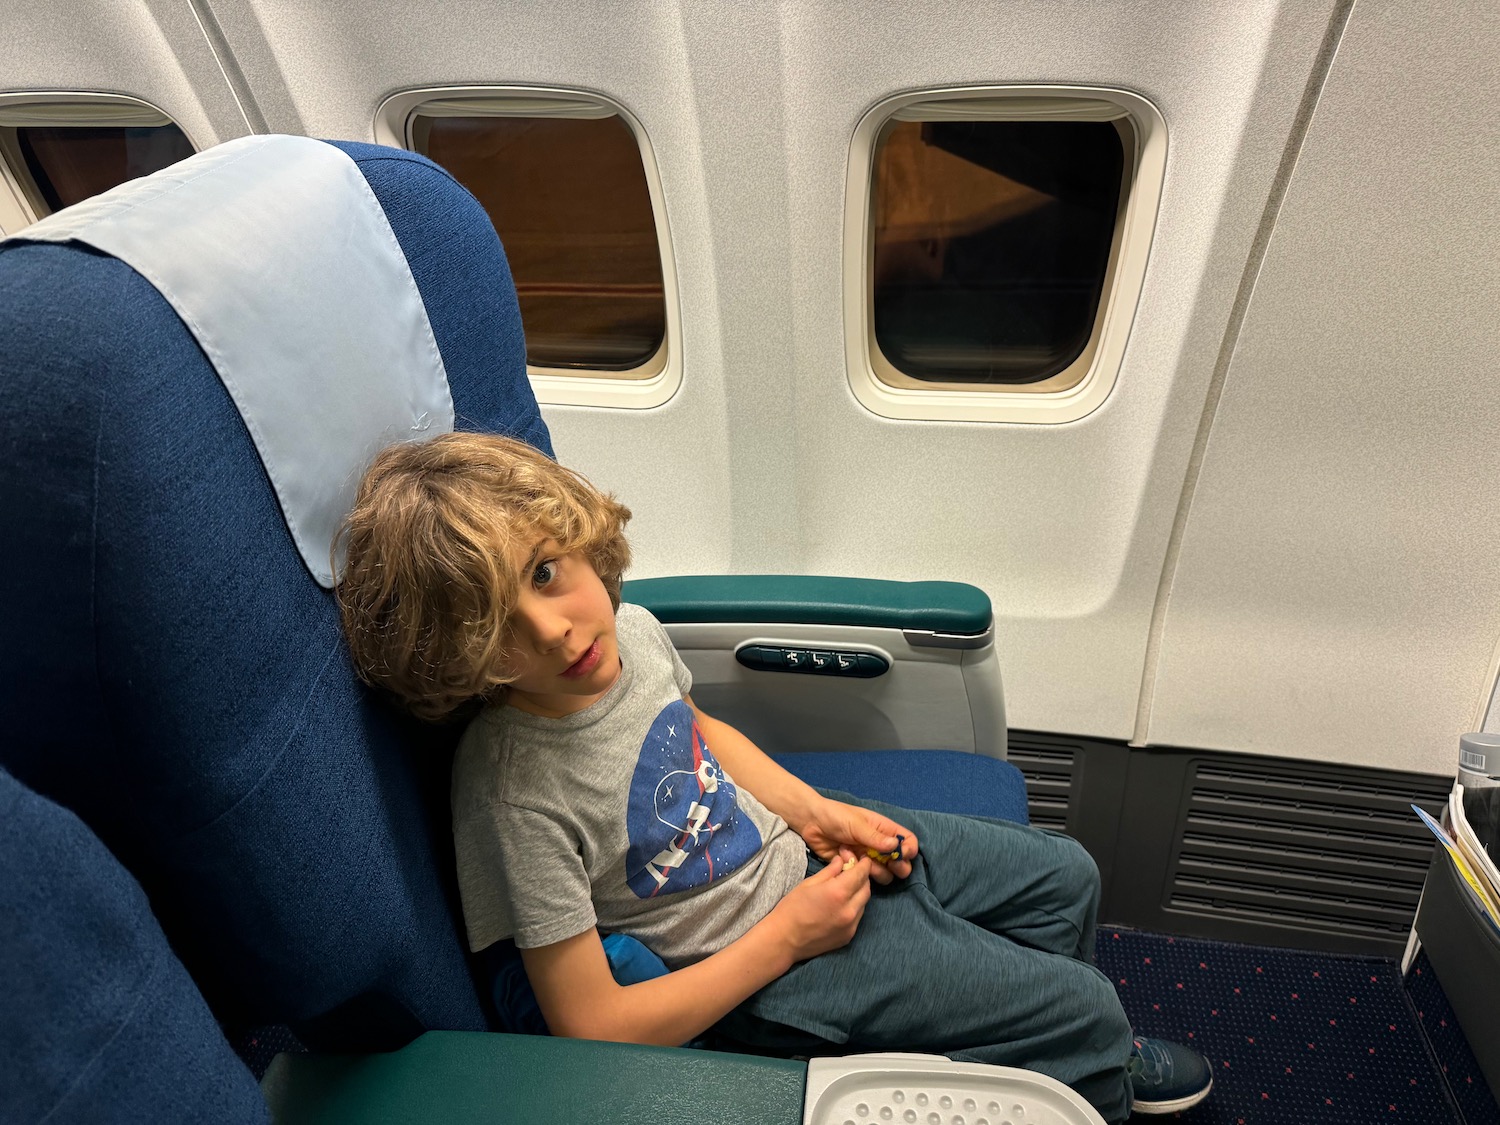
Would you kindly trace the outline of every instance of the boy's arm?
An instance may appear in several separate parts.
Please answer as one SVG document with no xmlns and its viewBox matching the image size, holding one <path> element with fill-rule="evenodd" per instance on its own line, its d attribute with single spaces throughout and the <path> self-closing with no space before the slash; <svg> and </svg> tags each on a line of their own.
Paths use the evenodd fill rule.
<svg viewBox="0 0 1500 1125">
<path fill-rule="evenodd" d="M 737 729 L 707 714 L 688 695 L 683 698 L 691 709 L 708 745 L 719 762 L 737 784 L 748 790 L 769 810 L 782 818 L 796 831 L 811 820 L 817 806 L 824 798 L 813 788 L 778 765 Z"/>
<path fill-rule="evenodd" d="M 860 856 L 870 849 L 884 853 L 894 852 L 900 838 L 902 857 L 873 869 L 873 878 L 883 883 L 909 875 L 918 848 L 915 833 L 867 808 L 830 800 L 774 762 L 739 730 L 703 712 L 689 696 L 684 696 L 711 751 L 735 783 L 750 791 L 761 804 L 787 822 L 821 858 L 827 860 L 842 847 Z"/>
<path fill-rule="evenodd" d="M 849 943 L 868 901 L 870 860 L 845 852 L 842 858 L 851 865 L 832 863 L 794 888 L 766 917 L 728 946 L 700 962 L 644 982 L 623 986 L 614 981 L 597 930 L 591 929 L 554 944 L 521 950 L 523 962 L 543 1015 L 553 1035 L 670 1046 L 680 1045 L 699 1035 L 759 989 L 787 971 L 796 962 Z"/>
</svg>

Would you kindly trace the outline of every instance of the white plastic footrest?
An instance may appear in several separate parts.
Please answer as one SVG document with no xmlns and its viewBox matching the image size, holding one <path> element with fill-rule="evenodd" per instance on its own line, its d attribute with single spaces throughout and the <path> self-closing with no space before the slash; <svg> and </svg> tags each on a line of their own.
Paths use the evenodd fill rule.
<svg viewBox="0 0 1500 1125">
<path fill-rule="evenodd" d="M 956 1062 L 939 1055 L 869 1054 L 810 1060 L 808 1070 L 803 1125 L 1105 1125 L 1104 1120 L 1087 1101 L 1061 1082 L 1035 1072 L 1015 1068 Z"/>
</svg>

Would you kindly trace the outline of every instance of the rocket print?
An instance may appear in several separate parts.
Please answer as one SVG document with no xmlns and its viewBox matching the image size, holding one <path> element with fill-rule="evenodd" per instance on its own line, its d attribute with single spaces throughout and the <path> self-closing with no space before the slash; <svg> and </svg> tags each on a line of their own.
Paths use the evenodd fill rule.
<svg viewBox="0 0 1500 1125">
<path fill-rule="evenodd" d="M 729 874 L 757 853 L 762 845 L 759 831 L 750 819 L 739 812 L 736 785 L 725 775 L 707 745 L 688 705 L 680 700 L 666 706 L 653 723 L 643 743 L 631 783 L 627 816 L 628 848 L 626 858 L 627 885 L 640 898 L 692 889 Z"/>
</svg>

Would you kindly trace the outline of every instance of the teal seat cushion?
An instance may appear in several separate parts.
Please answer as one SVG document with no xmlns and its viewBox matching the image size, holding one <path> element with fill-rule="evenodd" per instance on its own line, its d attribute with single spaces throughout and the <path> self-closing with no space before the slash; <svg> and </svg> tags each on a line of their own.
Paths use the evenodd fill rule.
<svg viewBox="0 0 1500 1125">
<path fill-rule="evenodd" d="M 549 1037 L 432 1031 L 398 1051 L 373 1055 L 278 1056 L 262 1086 L 277 1125 L 409 1125 L 432 1122 L 447 1125 L 577 1125 L 581 1122 L 605 1122 L 612 1125 L 797 1125 L 801 1121 L 807 1073 L 806 1063 L 756 1056 Z"/>
</svg>

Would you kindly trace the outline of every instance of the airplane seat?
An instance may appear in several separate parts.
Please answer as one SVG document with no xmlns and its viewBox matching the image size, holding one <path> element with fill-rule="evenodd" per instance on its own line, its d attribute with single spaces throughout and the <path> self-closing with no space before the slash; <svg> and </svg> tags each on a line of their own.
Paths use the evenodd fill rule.
<svg viewBox="0 0 1500 1125">
<path fill-rule="evenodd" d="M 35 794 L 0 769 L 0 984 L 10 1017 L 0 1022 L 0 1069 L 11 1073 L 0 1084 L 0 1121 L 63 1123 L 104 1118 L 125 1125 L 187 1120 L 215 1125 L 269 1122 L 268 1107 L 254 1079 L 227 1043 L 197 988 L 169 946 L 139 886 L 74 814 Z"/>
<path fill-rule="evenodd" d="M 185 316 L 203 329 L 203 303 L 228 305 L 251 339 L 211 338 L 216 356 L 240 354 L 242 381 L 260 367 L 311 360 L 324 373 L 337 358 L 304 356 L 307 340 L 266 320 L 339 315 L 340 305 L 297 291 L 295 243 L 320 232 L 286 219 L 281 240 L 268 227 L 286 211 L 309 208 L 290 168 L 241 199 L 209 199 L 194 225 L 173 229 L 183 186 L 162 172 L 164 189 L 121 216 L 102 195 L 0 244 L 0 297 L 6 342 L 0 372 L 10 406 L 1 422 L 0 518 L 8 530 L 0 586 L 14 592 L 0 651 L 5 731 L 0 762 L 24 783 L 77 813 L 144 885 L 165 931 L 220 1019 L 232 1025 L 294 1024 L 309 1046 L 394 1047 L 430 1027 L 480 1030 L 489 1026 L 461 936 L 446 821 L 448 759 L 457 732 L 421 727 L 375 699 L 354 677 L 331 594 L 312 577 L 245 420 Z M 426 197 L 427 223 L 411 223 L 405 254 L 431 293 L 430 333 L 442 334 L 447 373 L 462 388 L 458 424 L 508 430 L 546 447 L 546 432 L 529 391 L 517 402 L 524 353 L 516 303 L 493 230 L 450 177 L 425 161 L 402 161 L 407 195 Z M 217 222 L 223 213 L 242 215 L 255 243 L 233 248 Z M 352 235 L 343 199 L 318 220 L 342 246 Z M 298 408 L 331 415 L 355 410 L 364 388 L 349 386 L 342 401 Z M 154 283 L 98 242 L 135 257 L 186 309 L 180 314 Z M 389 149 L 370 158 L 369 180 L 388 178 Z M 369 191 L 349 158 L 318 142 L 303 141 L 343 164 Z M 472 259 L 461 284 L 450 269 L 459 252 Z M 224 289 L 192 290 L 205 268 Z M 273 408 L 289 385 L 265 387 Z M 314 275 L 311 285 L 344 284 L 344 278 Z M 421 359 L 431 339 L 404 346 Z M 175 244 L 168 261 L 143 257 Z M 314 418 L 316 441 L 333 419 Z M 296 488 L 295 465 L 278 483 Z M 337 269 L 373 271 L 358 260 Z"/>
<path fill-rule="evenodd" d="M 495 1026 L 463 941 L 448 828 L 447 773 L 457 730 L 417 725 L 356 681 L 331 595 L 330 535 L 370 454 L 383 443 L 452 427 L 513 433 L 551 454 L 550 438 L 528 385 L 518 306 L 503 252 L 484 211 L 447 173 L 418 155 L 365 144 L 249 136 L 83 203 L 0 243 L 0 378 L 8 404 L 0 420 L 0 519 L 8 529 L 0 586 L 13 594 L 0 650 L 4 728 L 0 764 L 31 790 L 75 813 L 143 886 L 157 919 L 217 1019 L 226 1025 L 289 1024 L 316 1051 L 394 1050 L 428 1029 L 473 1033 Z M 960 796 L 973 812 L 1025 819 L 1020 772 L 994 757 L 898 751 L 845 760 L 841 789 L 938 809 Z M 826 770 L 836 757 L 805 754 L 793 769 Z"/>
</svg>

